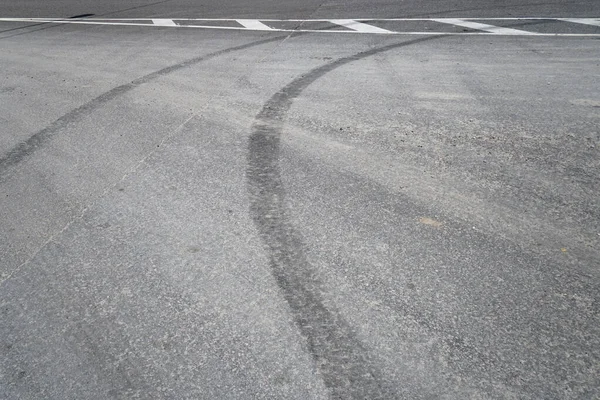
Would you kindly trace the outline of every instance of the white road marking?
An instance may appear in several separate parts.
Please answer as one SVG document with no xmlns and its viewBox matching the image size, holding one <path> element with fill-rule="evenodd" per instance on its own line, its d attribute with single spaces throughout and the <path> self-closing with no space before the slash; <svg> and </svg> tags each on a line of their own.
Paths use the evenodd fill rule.
<svg viewBox="0 0 600 400">
<path fill-rule="evenodd" d="M 356 31 L 367 33 L 394 33 L 388 30 L 371 25 L 360 22 L 350 19 L 335 19 L 327 21 Z"/>
<path fill-rule="evenodd" d="M 274 30 L 274 29 L 266 25 L 258 20 L 248 19 L 237 19 L 236 21 L 240 24 L 247 29 L 254 30 Z"/>
<path fill-rule="evenodd" d="M 450 24 L 483 31 L 495 34 L 510 35 L 536 35 L 537 33 L 495 26 L 461 19 L 445 18 L 439 19 L 433 19 L 433 21 L 437 22 Z"/>
<path fill-rule="evenodd" d="M 561 18 L 558 20 L 569 22 L 582 24 L 596 26 L 600 26 L 600 19 L 594 18 Z"/>
<path fill-rule="evenodd" d="M 177 26 L 177 24 L 171 19 L 152 19 L 152 21 L 154 25 L 163 26 Z"/>
<path fill-rule="evenodd" d="M 564 20 L 569 18 L 534 17 L 514 17 L 470 18 L 457 18 L 464 21 L 505 20 L 509 21 L 512 20 L 518 21 L 527 20 Z M 432 21 L 435 19 L 429 18 L 354 18 L 353 21 Z M 277 19 L 261 18 L 257 21 L 274 22 L 329 22 L 333 19 Z M 226 18 L 179 18 L 171 18 L 175 20 L 196 21 L 234 21 L 238 19 Z M 103 21 L 107 20 L 116 21 L 133 21 L 148 20 L 148 18 L 112 18 L 108 19 L 104 18 L 85 18 L 86 21 L 93 21 L 98 20 Z M 26 18 L 28 19 L 41 19 L 46 20 L 50 19 L 57 20 L 65 20 L 62 18 Z M 24 18 L 0 18 L 2 20 L 23 20 Z M 591 20 L 596 18 L 587 18 Z M 579 18 L 571 18 L 575 20 Z"/>
<path fill-rule="evenodd" d="M 600 37 L 600 33 L 546 33 L 532 32 L 501 27 L 475 22 L 489 20 L 521 21 L 526 20 L 547 20 L 582 23 L 589 25 L 599 24 L 600 18 L 549 18 L 525 17 L 523 18 L 445 18 L 430 19 L 418 18 L 372 19 L 356 19 L 350 20 L 328 19 L 312 19 L 308 20 L 292 19 L 263 19 L 259 20 L 239 19 L 197 19 L 185 18 L 163 19 L 136 18 L 104 19 L 98 18 L 72 19 L 50 18 L 0 18 L 0 22 L 24 22 L 70 24 L 108 25 L 125 26 L 161 26 L 177 28 L 189 28 L 235 30 L 252 30 L 278 32 L 335 33 L 368 34 L 419 35 L 508 35 L 552 37 Z M 357 21 L 433 21 L 467 27 L 479 30 L 476 32 L 447 32 L 425 31 L 391 31 Z M 330 22 L 339 26 L 342 21 L 349 30 L 278 29 L 267 26 L 260 21 L 271 22 Z M 202 21 L 219 21 L 228 22 L 237 21 L 241 26 L 237 27 L 231 26 L 201 25 Z M 200 24 L 178 25 L 176 21 L 196 21 Z"/>
</svg>

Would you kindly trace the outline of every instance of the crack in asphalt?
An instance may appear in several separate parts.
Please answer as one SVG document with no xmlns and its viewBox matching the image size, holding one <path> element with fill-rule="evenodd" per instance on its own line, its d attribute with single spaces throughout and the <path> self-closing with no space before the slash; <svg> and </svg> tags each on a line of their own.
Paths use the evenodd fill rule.
<svg viewBox="0 0 600 400">
<path fill-rule="evenodd" d="M 398 397 L 390 386 L 386 385 L 374 365 L 369 361 L 368 353 L 351 327 L 340 314 L 326 305 L 323 298 L 321 285 L 305 254 L 301 237 L 289 219 L 285 207 L 285 194 L 279 164 L 280 144 L 285 117 L 293 102 L 305 89 L 319 78 L 341 66 L 383 52 L 443 37 L 437 36 L 421 38 L 376 48 L 339 59 L 314 69 L 292 81 L 271 97 L 256 116 L 248 146 L 247 167 L 247 183 L 250 200 L 250 212 L 260 235 L 269 253 L 271 270 L 284 298 L 313 358 L 325 384 L 333 398 L 354 399 L 386 399 Z"/>
</svg>

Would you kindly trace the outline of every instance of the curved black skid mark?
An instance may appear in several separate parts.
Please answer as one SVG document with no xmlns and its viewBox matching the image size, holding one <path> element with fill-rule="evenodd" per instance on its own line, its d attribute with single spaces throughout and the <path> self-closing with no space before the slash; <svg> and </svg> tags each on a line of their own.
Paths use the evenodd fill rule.
<svg viewBox="0 0 600 400">
<path fill-rule="evenodd" d="M 280 40 L 285 36 L 277 36 L 221 50 L 205 55 L 192 58 L 175 65 L 169 66 L 136 79 L 128 83 L 114 88 L 106 92 L 60 117 L 48 126 L 34 134 L 25 141 L 20 143 L 13 148 L 0 159 L 0 182 L 4 181 L 11 167 L 15 166 L 44 145 L 58 132 L 70 124 L 93 112 L 98 107 L 124 94 L 141 85 L 158 78 L 196 64 L 225 54 Z"/>
<path fill-rule="evenodd" d="M 334 398 L 353 399 L 366 399 L 393 398 L 398 396 L 382 380 L 372 364 L 368 361 L 366 352 L 348 324 L 340 315 L 326 307 L 322 298 L 320 285 L 304 253 L 301 238 L 286 216 L 284 200 L 285 194 L 280 174 L 279 161 L 280 144 L 284 119 L 294 100 L 314 81 L 331 71 L 348 63 L 386 51 L 442 37 L 434 36 L 394 44 L 370 50 L 337 60 L 317 68 L 289 83 L 267 101 L 257 116 L 249 142 L 247 174 L 247 183 L 250 196 L 250 211 L 259 233 L 269 252 L 272 272 L 291 310 L 292 315 L 302 334 L 306 338 L 308 349 L 313 357 L 326 385 Z"/>
</svg>

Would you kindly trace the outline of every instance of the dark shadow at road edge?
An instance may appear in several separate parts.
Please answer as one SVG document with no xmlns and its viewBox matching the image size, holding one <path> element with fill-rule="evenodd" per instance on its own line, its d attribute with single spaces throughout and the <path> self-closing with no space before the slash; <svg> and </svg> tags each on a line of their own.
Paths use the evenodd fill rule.
<svg viewBox="0 0 600 400">
<path fill-rule="evenodd" d="M 306 340 L 306 344 L 327 387 L 334 398 L 355 399 L 366 399 L 395 398 L 399 396 L 383 380 L 373 364 L 369 361 L 367 352 L 349 325 L 338 312 L 327 308 L 323 300 L 321 286 L 304 253 L 302 239 L 287 217 L 285 207 L 285 192 L 282 181 L 279 164 L 280 144 L 285 117 L 293 102 L 305 89 L 319 78 L 341 66 L 383 52 L 443 37 L 439 35 L 402 42 L 377 48 L 339 59 L 314 69 L 292 81 L 269 99 L 256 117 L 249 143 L 247 174 L 247 182 L 250 198 L 250 212 L 261 237 L 268 249 L 272 273 L 289 305 L 294 320 Z"/>
</svg>

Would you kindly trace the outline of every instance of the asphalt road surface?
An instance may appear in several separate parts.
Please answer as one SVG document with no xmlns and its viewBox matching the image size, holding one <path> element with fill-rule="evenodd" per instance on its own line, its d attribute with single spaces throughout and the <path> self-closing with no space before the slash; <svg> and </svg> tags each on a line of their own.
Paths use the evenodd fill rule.
<svg viewBox="0 0 600 400">
<path fill-rule="evenodd" d="M 125 1 L 0 1 L 0 399 L 600 399 L 600 1 L 387 0 Z"/>
</svg>

